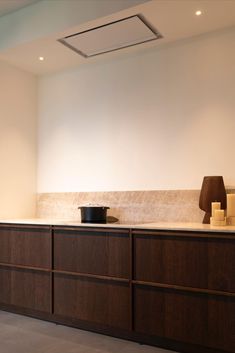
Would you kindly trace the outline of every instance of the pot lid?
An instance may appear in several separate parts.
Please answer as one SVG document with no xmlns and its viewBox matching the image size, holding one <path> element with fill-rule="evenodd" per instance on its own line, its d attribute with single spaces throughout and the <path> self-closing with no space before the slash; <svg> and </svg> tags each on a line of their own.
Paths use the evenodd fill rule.
<svg viewBox="0 0 235 353">
<path fill-rule="evenodd" d="M 99 204 L 92 203 L 88 203 L 86 204 L 81 205 L 77 208 L 85 207 L 89 207 L 89 208 L 93 207 L 102 208 L 107 208 L 107 209 L 110 207 Z"/>
</svg>

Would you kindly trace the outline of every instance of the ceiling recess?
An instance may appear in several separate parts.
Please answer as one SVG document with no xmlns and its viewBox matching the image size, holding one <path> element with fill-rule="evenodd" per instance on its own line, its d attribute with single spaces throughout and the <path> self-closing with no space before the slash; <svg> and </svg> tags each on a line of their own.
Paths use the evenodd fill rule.
<svg viewBox="0 0 235 353">
<path fill-rule="evenodd" d="M 113 51 L 162 38 L 162 35 L 157 31 L 140 15 L 137 15 L 126 18 L 97 27 L 78 33 L 73 34 L 60 39 L 59 42 L 86 58 L 102 54 Z"/>
</svg>

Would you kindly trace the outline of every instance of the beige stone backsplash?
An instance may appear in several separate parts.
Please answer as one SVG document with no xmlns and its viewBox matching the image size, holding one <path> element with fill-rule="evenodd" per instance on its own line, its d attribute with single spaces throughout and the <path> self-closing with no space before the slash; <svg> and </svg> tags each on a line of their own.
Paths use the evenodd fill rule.
<svg viewBox="0 0 235 353">
<path fill-rule="evenodd" d="M 122 222 L 129 223 L 160 222 L 202 222 L 204 212 L 200 210 L 198 205 L 200 190 L 151 190 L 149 191 L 120 191 L 110 192 L 79 192 L 57 193 L 42 193 L 37 195 L 37 217 L 42 218 L 60 218 L 80 221 L 80 212 L 77 206 L 89 203 L 99 204 L 109 206 L 108 215 L 116 217 Z"/>
</svg>

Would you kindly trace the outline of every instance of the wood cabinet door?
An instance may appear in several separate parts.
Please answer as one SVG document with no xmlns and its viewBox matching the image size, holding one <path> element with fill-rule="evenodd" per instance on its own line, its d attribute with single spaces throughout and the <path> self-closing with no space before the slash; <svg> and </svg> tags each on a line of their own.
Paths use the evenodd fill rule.
<svg viewBox="0 0 235 353">
<path fill-rule="evenodd" d="M 163 289 L 155 287 L 136 285 L 134 289 L 134 327 L 137 332 L 161 337 L 187 343 L 200 345 L 216 349 L 220 349 L 230 352 L 235 352 L 235 297 L 213 296 L 204 294 L 175 290 Z"/>
<path fill-rule="evenodd" d="M 153 282 L 190 287 L 226 291 L 235 291 L 235 240 L 228 240 L 221 238 L 216 238 L 208 239 L 208 237 L 184 236 L 175 236 L 170 233 L 158 233 L 156 235 L 138 234 L 134 234 L 134 277 L 136 280 Z"/>
<path fill-rule="evenodd" d="M 36 227 L 38 228 L 22 227 L 18 228 L 9 226 L 9 227 L 3 226 L 5 227 L 0 227 L 0 263 L 6 263 L 16 265 L 20 265 L 34 267 L 49 268 L 51 264 L 50 229 L 49 227 Z"/>
<path fill-rule="evenodd" d="M 50 311 L 51 296 L 50 295 L 51 290 L 50 279 L 50 274 L 46 272 L 35 271 L 23 269 L 11 268 L 0 266 L 0 304 L 12 305 L 16 306 L 20 308 L 25 308 L 49 313 Z"/>
<path fill-rule="evenodd" d="M 213 348 L 221 349 L 230 352 L 235 352 L 235 297 L 232 297 L 210 296 L 208 302 L 208 345 Z"/>
<path fill-rule="evenodd" d="M 55 270 L 59 270 L 82 273 L 118 277 L 129 279 L 130 273 L 130 247 L 129 232 L 121 230 L 117 232 L 113 232 L 108 230 L 94 231 L 74 229 L 75 230 L 60 230 L 56 229 L 54 233 L 54 266 Z"/>
<path fill-rule="evenodd" d="M 214 239 L 208 240 L 208 288 L 213 289 L 230 292 L 235 292 L 235 235 L 234 240 L 218 239 Z"/>
<path fill-rule="evenodd" d="M 136 235 L 134 244 L 135 272 L 135 279 L 145 281 L 194 287 L 207 288 L 207 242 L 203 239 L 184 237 L 176 237 L 164 235 L 149 236 L 145 235 Z"/>
<path fill-rule="evenodd" d="M 207 306 L 207 302 L 198 295 L 192 295 L 188 293 L 181 293 L 174 291 L 151 287 L 143 286 L 135 286 L 134 295 L 135 310 L 134 313 L 135 320 L 134 325 L 136 331 L 142 333 L 154 335 L 188 343 L 204 345 L 206 340 Z"/>
<path fill-rule="evenodd" d="M 128 283 L 120 283 L 115 281 L 102 280 L 73 276 L 58 274 L 54 274 L 54 314 L 66 317 L 85 321 L 93 323 L 97 323 L 112 327 L 123 329 L 129 329 L 130 325 L 130 295 Z"/>
<path fill-rule="evenodd" d="M 134 330 L 139 333 L 143 333 L 160 337 L 165 337 L 165 302 L 164 291 L 150 287 L 145 286 L 135 285 L 133 290 L 134 314 Z"/>
</svg>

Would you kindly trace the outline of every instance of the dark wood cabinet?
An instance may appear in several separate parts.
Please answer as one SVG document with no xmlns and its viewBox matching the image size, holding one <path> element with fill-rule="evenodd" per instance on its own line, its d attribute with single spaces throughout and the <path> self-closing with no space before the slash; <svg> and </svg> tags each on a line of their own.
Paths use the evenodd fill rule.
<svg viewBox="0 0 235 353">
<path fill-rule="evenodd" d="M 4 226 L 0 226 L 0 263 L 7 263 L 17 265 L 21 265 L 25 266 L 46 268 L 50 267 L 50 260 L 51 256 L 50 245 L 50 227 L 26 227 Z"/>
<path fill-rule="evenodd" d="M 218 348 L 230 352 L 235 352 L 235 297 L 230 297 L 210 296 L 208 302 L 208 332 L 208 338 L 207 342 L 209 347 Z"/>
<path fill-rule="evenodd" d="M 134 291 L 135 313 L 135 318 L 134 327 L 137 332 L 159 336 L 168 339 L 200 345 L 223 350 L 231 352 L 235 352 L 235 298 L 228 297 L 214 296 L 202 293 L 194 293 L 186 291 L 136 285 Z"/>
<path fill-rule="evenodd" d="M 10 225 L 0 225 L 0 308 L 45 318 L 52 321 L 71 325 L 159 346 L 185 353 L 235 353 L 235 236 L 227 233 L 211 232 L 153 230 L 97 227 L 42 226 Z"/>
<path fill-rule="evenodd" d="M 46 272 L 36 271 L 32 270 L 15 268 L 11 268 L 3 266 L 0 266 L 0 303 L 8 305 L 16 306 L 20 308 L 27 309 L 31 309 L 35 311 L 47 312 L 48 313 L 50 312 L 51 304 L 50 287 L 51 289 L 50 280 L 50 274 Z"/>
<path fill-rule="evenodd" d="M 162 283 L 175 284 L 185 286 L 200 287 L 205 288 L 207 285 L 207 273 L 206 269 L 207 265 L 207 244 L 203 241 L 192 238 L 176 237 L 156 235 L 157 236 L 151 236 L 145 235 L 135 236 L 135 241 L 134 245 L 135 253 L 135 279 L 139 280 Z"/>
<path fill-rule="evenodd" d="M 104 325 L 128 330 L 130 326 L 130 296 L 128 283 L 123 283 L 107 280 L 102 280 L 94 278 L 81 278 L 77 276 L 71 276 L 67 275 L 55 274 L 54 283 L 54 312 L 55 314 L 86 321 L 94 323 L 99 323 Z"/>
<path fill-rule="evenodd" d="M 164 324 L 165 320 L 164 316 L 165 314 L 164 309 L 165 305 L 164 294 L 162 290 L 151 287 L 135 285 L 134 288 L 134 296 L 133 300 L 134 304 L 134 330 L 137 332 L 151 335 L 155 335 L 159 337 L 164 337 Z"/>
<path fill-rule="evenodd" d="M 121 230 L 96 230 L 96 231 L 80 229 L 60 229 L 56 228 L 54 232 L 54 266 L 55 270 L 59 270 L 82 273 L 115 277 L 126 278 L 130 278 L 130 250 L 129 231 Z"/>
<path fill-rule="evenodd" d="M 171 232 L 156 232 L 155 236 L 147 233 L 139 233 L 135 235 L 134 242 L 134 279 L 144 281 L 161 283 L 191 287 L 235 292 L 235 280 L 230 280 L 235 277 L 235 241 L 216 237 L 215 238 L 201 237 L 199 233 L 192 234 L 188 233 L 179 235 Z"/>
<path fill-rule="evenodd" d="M 0 304 L 4 305 L 11 306 L 20 310 L 31 309 L 34 313 L 38 312 L 51 313 L 51 267 L 52 263 L 51 258 L 51 232 L 49 226 L 36 226 L 14 225 L 0 225 Z"/>
<path fill-rule="evenodd" d="M 233 240 L 227 240 L 222 237 L 220 239 L 212 240 L 208 239 L 208 263 L 207 267 L 208 275 L 208 288 L 214 289 L 214 288 L 222 291 L 235 292 L 235 236 Z"/>
<path fill-rule="evenodd" d="M 131 323 L 130 309 L 131 303 L 130 288 L 129 284 L 130 276 L 130 243 L 129 230 L 113 229 L 88 229 L 76 228 L 72 229 L 57 227 L 54 232 L 54 313 L 61 316 L 120 329 L 129 330 Z"/>
<path fill-rule="evenodd" d="M 193 294 L 189 292 L 183 292 L 153 287 L 141 286 L 136 285 L 134 293 L 135 311 L 135 321 L 134 326 L 136 331 L 168 338 L 180 341 L 203 345 L 206 341 L 207 306 L 207 302 L 204 297 L 199 294 Z"/>
<path fill-rule="evenodd" d="M 185 232 L 169 232 L 165 231 L 148 232 L 134 231 L 133 250 L 134 266 L 134 327 L 137 332 L 165 338 L 172 340 L 229 352 L 235 352 L 235 238 L 220 234 L 213 234 Z"/>
</svg>

